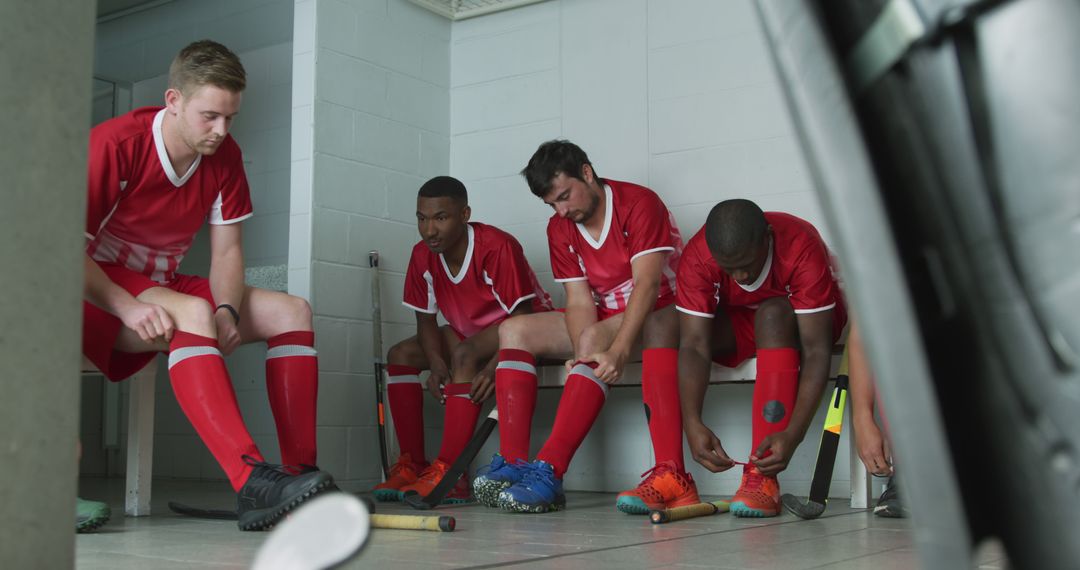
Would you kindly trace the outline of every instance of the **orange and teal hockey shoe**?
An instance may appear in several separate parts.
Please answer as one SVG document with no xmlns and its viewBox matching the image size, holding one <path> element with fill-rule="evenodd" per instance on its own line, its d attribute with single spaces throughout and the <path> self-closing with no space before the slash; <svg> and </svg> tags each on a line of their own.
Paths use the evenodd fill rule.
<svg viewBox="0 0 1080 570">
<path fill-rule="evenodd" d="M 422 472 L 414 483 L 401 487 L 400 491 L 402 498 L 408 491 L 414 491 L 423 497 L 429 495 L 435 486 L 443 479 L 450 467 L 448 463 L 436 459 L 431 465 Z M 453 490 L 443 499 L 442 504 L 456 504 L 473 502 L 467 480 L 463 474 L 458 480 Z"/>
<path fill-rule="evenodd" d="M 402 453 L 396 463 L 391 467 L 388 479 L 374 487 L 373 492 L 375 499 L 382 502 L 395 501 L 400 501 L 402 496 L 401 488 L 416 482 L 418 478 L 418 473 L 425 469 L 426 465 L 422 463 L 414 463 L 409 453 Z"/>
<path fill-rule="evenodd" d="M 640 514 L 647 515 L 652 511 L 697 504 L 701 502 L 692 476 L 680 470 L 674 461 L 664 461 L 641 475 L 645 478 L 635 489 L 622 492 L 617 496 L 616 507 L 619 511 L 629 514 Z"/>
<path fill-rule="evenodd" d="M 778 516 L 780 509 L 780 488 L 776 477 L 762 475 L 754 465 L 745 465 L 741 485 L 730 502 L 730 513 L 737 517 L 750 517 L 757 518 Z"/>
</svg>

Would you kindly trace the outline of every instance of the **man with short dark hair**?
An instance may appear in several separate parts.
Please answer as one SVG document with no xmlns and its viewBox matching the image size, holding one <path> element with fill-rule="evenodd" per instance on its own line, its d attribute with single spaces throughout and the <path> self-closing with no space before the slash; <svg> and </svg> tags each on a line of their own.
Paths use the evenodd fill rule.
<svg viewBox="0 0 1080 570">
<path fill-rule="evenodd" d="M 416 312 L 417 335 L 395 344 L 388 353 L 388 398 L 401 453 L 390 472 L 389 478 L 373 490 L 378 500 L 400 500 L 408 490 L 426 496 L 442 478 L 472 436 L 480 410 L 480 404 L 493 393 L 499 325 L 508 317 L 552 310 L 549 296 L 541 287 L 525 257 L 522 247 L 513 236 L 492 226 L 470 221 L 471 213 L 465 186 L 455 178 L 441 175 L 426 182 L 418 192 L 416 216 L 421 240 L 414 246 L 406 275 L 403 304 Z M 426 387 L 446 408 L 442 445 L 437 459 L 428 466 L 425 458 L 422 390 L 418 374 L 430 369 Z M 468 479 L 463 477 L 444 502 L 455 503 L 469 501 Z M 435 317 L 440 311 L 449 324 L 440 327 Z"/>
<path fill-rule="evenodd" d="M 656 461 L 637 488 L 619 494 L 615 507 L 633 515 L 700 502 L 692 478 L 685 472 L 677 380 L 677 318 L 674 309 L 675 268 L 683 245 L 678 229 L 666 206 L 652 190 L 635 184 L 600 178 L 583 150 L 567 140 L 542 143 L 523 171 L 531 191 L 554 209 L 547 231 L 553 274 L 566 290 L 566 311 L 515 317 L 500 327 L 500 350 L 496 378 L 496 393 L 500 419 L 500 452 L 474 481 L 474 491 L 481 502 L 516 512 L 545 512 L 565 506 L 562 479 L 573 456 L 596 419 L 606 399 L 609 384 L 619 381 L 626 362 L 642 358 L 642 392 Z M 537 357 L 565 359 L 569 373 L 551 434 L 535 460 L 528 463 L 530 427 L 535 406 L 537 383 L 535 364 Z"/>
<path fill-rule="evenodd" d="M 240 223 L 253 213 L 239 146 L 227 132 L 239 110 L 247 78 L 238 57 L 222 45 L 205 39 L 186 46 L 172 62 L 164 108 L 143 107 L 100 124 L 90 132 L 83 352 L 111 381 L 125 378 L 144 367 L 158 352 L 168 352 L 170 380 L 178 403 L 237 491 L 240 529 L 257 530 L 272 527 L 287 511 L 334 484 L 331 476 L 314 467 L 316 456 L 315 420 L 318 373 L 311 310 L 306 300 L 283 293 L 245 286 Z M 267 341 L 266 380 L 284 466 L 265 464 L 242 419 L 223 358 L 242 344 Z M 209 278 L 179 274 L 178 267 L 203 222 L 208 222 L 211 257 Z"/>
<path fill-rule="evenodd" d="M 765 517 L 778 515 L 780 496 L 776 474 L 785 469 L 816 411 L 828 377 L 832 347 L 846 323 L 846 311 L 825 244 L 815 228 L 803 219 L 779 212 L 762 212 L 754 202 L 738 199 L 721 202 L 712 209 L 703 228 L 688 243 L 678 271 L 677 307 L 680 312 L 679 382 L 685 431 L 694 460 L 713 472 L 725 471 L 735 464 L 722 447 L 719 439 L 700 418 L 712 361 L 733 368 L 757 353 L 757 372 L 753 400 L 752 446 L 740 486 L 731 503 L 731 513 L 741 517 Z"/>
</svg>

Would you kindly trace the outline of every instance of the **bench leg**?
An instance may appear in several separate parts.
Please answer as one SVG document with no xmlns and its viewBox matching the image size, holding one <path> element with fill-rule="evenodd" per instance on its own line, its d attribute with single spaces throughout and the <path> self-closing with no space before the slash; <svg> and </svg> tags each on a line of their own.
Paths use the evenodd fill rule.
<svg viewBox="0 0 1080 570">
<path fill-rule="evenodd" d="M 850 456 L 850 478 L 851 482 L 850 493 L 850 507 L 856 509 L 866 509 L 869 505 L 869 499 L 871 495 L 871 487 L 872 481 L 858 454 L 854 433 L 849 434 Z"/>
<path fill-rule="evenodd" d="M 130 516 L 150 516 L 154 423 L 155 379 L 157 368 L 155 359 L 129 380 L 128 438 L 126 476 L 125 515 Z"/>
</svg>

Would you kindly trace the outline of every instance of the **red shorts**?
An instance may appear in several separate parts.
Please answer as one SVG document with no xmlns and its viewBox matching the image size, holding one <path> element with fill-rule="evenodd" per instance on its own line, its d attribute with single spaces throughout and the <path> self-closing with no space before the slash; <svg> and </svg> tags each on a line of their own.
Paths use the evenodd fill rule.
<svg viewBox="0 0 1080 570">
<path fill-rule="evenodd" d="M 611 309 L 598 305 L 597 305 L 596 309 L 598 321 L 602 321 L 624 312 L 627 308 Z M 659 297 L 656 302 L 652 310 L 655 311 L 662 309 L 674 303 L 676 299 L 674 295 L 669 295 L 666 297 Z"/>
<path fill-rule="evenodd" d="M 755 322 L 756 309 L 743 306 L 734 306 L 721 309 L 726 312 L 730 319 L 734 332 L 736 348 L 734 352 L 719 357 L 714 355 L 714 362 L 723 366 L 734 368 L 755 355 L 756 351 Z M 841 303 L 837 303 L 833 310 L 833 344 L 838 341 L 846 323 L 846 307 Z"/>
<path fill-rule="evenodd" d="M 84 301 L 83 336 L 83 353 L 109 380 L 118 381 L 129 377 L 140 370 L 152 360 L 157 353 L 129 353 L 114 349 L 123 324 L 119 318 L 89 303 Z M 132 295 L 137 296 L 151 287 L 164 287 L 177 292 L 203 298 L 213 306 L 215 305 L 208 280 L 199 276 L 178 275 L 168 284 L 158 283 L 121 265 L 106 263 L 98 263 L 109 279 Z"/>
</svg>

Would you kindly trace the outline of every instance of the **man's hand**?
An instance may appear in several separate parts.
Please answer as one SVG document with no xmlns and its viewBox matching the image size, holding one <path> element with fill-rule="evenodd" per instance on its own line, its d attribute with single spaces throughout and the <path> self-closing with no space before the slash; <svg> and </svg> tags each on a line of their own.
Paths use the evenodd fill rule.
<svg viewBox="0 0 1080 570">
<path fill-rule="evenodd" d="M 132 304 L 120 311 L 118 316 L 126 327 L 135 331 L 144 342 L 152 343 L 160 339 L 166 342 L 171 341 L 175 328 L 174 322 L 162 306 L 133 300 Z"/>
<path fill-rule="evenodd" d="M 430 374 L 426 381 L 428 390 L 434 398 L 438 400 L 441 404 L 445 404 L 446 398 L 444 390 L 444 386 L 451 382 L 451 375 L 445 363 L 438 363 L 431 363 L 431 369 Z"/>
<path fill-rule="evenodd" d="M 893 469 L 888 460 L 889 454 L 887 443 L 883 437 L 879 428 L 872 419 L 855 423 L 856 448 L 860 457 L 868 471 L 877 476 L 886 476 L 893 474 Z"/>
<path fill-rule="evenodd" d="M 798 437 L 789 431 L 785 430 L 765 437 L 750 458 L 751 462 L 755 464 L 760 472 L 764 475 L 772 476 L 777 474 L 786 468 L 800 441 Z"/>
<path fill-rule="evenodd" d="M 609 351 L 595 353 L 578 358 L 576 361 L 580 362 L 595 363 L 594 373 L 598 379 L 607 384 L 615 384 L 621 377 L 625 363 L 628 357 L 628 353 L 612 349 L 607 350 Z"/>
<path fill-rule="evenodd" d="M 719 439 L 709 428 L 702 423 L 698 422 L 685 427 L 687 440 L 693 459 L 711 472 L 716 473 L 726 471 L 735 465 L 723 448 Z"/>
<path fill-rule="evenodd" d="M 236 323 L 234 318 L 230 312 L 223 310 L 219 310 L 214 314 L 214 319 L 217 332 L 217 337 L 220 349 L 223 355 L 230 355 L 241 343 L 241 337 Z"/>
<path fill-rule="evenodd" d="M 494 393 L 495 387 L 494 377 L 495 375 L 495 365 L 497 365 L 497 358 L 492 358 L 490 363 L 478 372 L 472 381 L 470 391 L 470 398 L 475 403 L 480 403 L 488 399 Z"/>
</svg>

